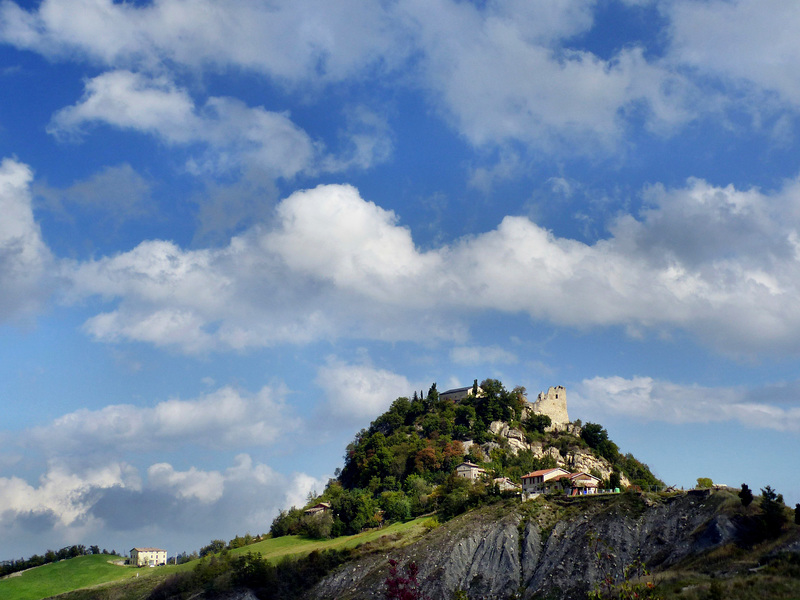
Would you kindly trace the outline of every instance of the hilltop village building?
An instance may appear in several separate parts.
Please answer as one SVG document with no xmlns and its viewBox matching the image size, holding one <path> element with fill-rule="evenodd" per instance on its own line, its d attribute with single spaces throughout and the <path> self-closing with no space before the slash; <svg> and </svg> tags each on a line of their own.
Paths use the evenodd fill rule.
<svg viewBox="0 0 800 600">
<path fill-rule="evenodd" d="M 144 566 L 153 567 L 167 564 L 167 551 L 163 549 L 144 547 L 146 548 L 134 548 L 130 550 L 130 564 L 139 567 Z"/>
<path fill-rule="evenodd" d="M 451 389 L 439 394 L 439 400 L 451 400 L 458 402 L 469 396 L 473 396 L 477 388 L 478 396 L 483 390 L 478 385 L 477 380 L 475 380 L 472 386 Z"/>
</svg>

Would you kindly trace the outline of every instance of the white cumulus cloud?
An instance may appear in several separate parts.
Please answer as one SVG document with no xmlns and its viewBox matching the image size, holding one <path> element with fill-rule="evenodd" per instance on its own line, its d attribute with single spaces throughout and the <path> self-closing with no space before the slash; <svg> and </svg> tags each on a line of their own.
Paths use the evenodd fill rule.
<svg viewBox="0 0 800 600">
<path fill-rule="evenodd" d="M 172 145 L 206 144 L 208 151 L 190 160 L 189 167 L 198 172 L 222 172 L 239 167 L 243 163 L 261 167 L 284 177 L 291 177 L 302 171 L 313 168 L 317 151 L 315 144 L 306 133 L 292 122 L 288 115 L 247 106 L 239 100 L 227 97 L 210 97 L 202 107 L 197 107 L 186 90 L 177 87 L 165 77 L 151 78 L 125 69 L 105 73 L 87 81 L 84 97 L 77 104 L 60 110 L 54 115 L 48 130 L 59 137 L 80 135 L 88 125 L 101 123 L 124 129 L 130 129 L 153 135 Z"/>
<path fill-rule="evenodd" d="M 30 186 L 33 178 L 32 169 L 16 160 L 5 158 L 0 163 L 0 290 L 0 321 L 22 318 L 35 312 L 47 298 L 53 284 L 53 263 L 51 253 L 43 241 L 40 229 L 34 219 Z"/>
<path fill-rule="evenodd" d="M 318 370 L 316 382 L 326 393 L 331 413 L 339 417 L 362 420 L 374 418 L 386 410 L 397 397 L 408 395 L 413 386 L 405 377 L 384 369 L 379 369 L 366 365 L 347 364 L 337 360 L 333 360 Z"/>
<path fill-rule="evenodd" d="M 152 407 L 141 407 L 130 405 L 110 405 L 98 410 L 81 409 L 57 418 L 53 422 L 26 432 L 24 438 L 48 455 L 66 457 L 78 462 L 92 457 L 105 459 L 109 455 L 160 450 L 176 444 L 191 444 L 202 447 L 221 448 L 240 448 L 244 446 L 266 446 L 274 444 L 283 433 L 297 426 L 297 420 L 291 416 L 283 401 L 284 390 L 265 387 L 255 393 L 249 393 L 229 387 L 225 387 L 192 400 L 170 399 L 159 403 Z"/>
<path fill-rule="evenodd" d="M 186 251 L 168 242 L 144 242 L 130 252 L 74 265 L 64 273 L 73 281 L 72 298 L 100 295 L 118 306 L 87 321 L 86 330 L 98 339 L 112 341 L 130 339 L 178 347 L 189 353 L 342 337 L 395 340 L 429 339 L 463 341 L 465 317 L 477 310 L 517 313 L 575 328 L 620 325 L 637 331 L 681 328 L 730 354 L 797 352 L 800 327 L 800 250 L 800 184 L 791 180 L 774 193 L 715 186 L 694 178 L 683 187 L 669 190 L 656 186 L 646 190 L 647 207 L 638 218 L 624 215 L 611 224 L 611 236 L 591 244 L 557 236 L 524 217 L 506 216 L 496 229 L 427 252 L 416 248 L 410 231 L 398 223 L 397 215 L 361 198 L 353 187 L 329 185 L 293 194 L 279 204 L 274 227 L 255 226 L 220 249 Z"/>
</svg>

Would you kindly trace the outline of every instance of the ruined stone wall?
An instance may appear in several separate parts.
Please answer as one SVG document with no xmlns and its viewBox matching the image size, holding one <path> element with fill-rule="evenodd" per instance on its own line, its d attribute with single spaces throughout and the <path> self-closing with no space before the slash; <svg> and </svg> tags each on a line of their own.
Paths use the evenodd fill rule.
<svg viewBox="0 0 800 600">
<path fill-rule="evenodd" d="M 530 410 L 535 414 L 544 414 L 550 417 L 552 423 L 551 427 L 560 430 L 566 427 L 570 422 L 567 409 L 566 389 L 562 386 L 550 387 L 547 392 L 540 392 L 536 401 L 532 403 Z"/>
</svg>

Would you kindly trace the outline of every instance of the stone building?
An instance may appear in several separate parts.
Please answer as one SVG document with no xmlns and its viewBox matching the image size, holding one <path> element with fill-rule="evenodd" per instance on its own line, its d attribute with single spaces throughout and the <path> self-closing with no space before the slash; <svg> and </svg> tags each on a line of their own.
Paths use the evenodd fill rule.
<svg viewBox="0 0 800 600">
<path fill-rule="evenodd" d="M 456 468 L 456 474 L 460 477 L 474 481 L 486 474 L 485 470 L 476 464 L 469 462 L 460 463 Z"/>
</svg>

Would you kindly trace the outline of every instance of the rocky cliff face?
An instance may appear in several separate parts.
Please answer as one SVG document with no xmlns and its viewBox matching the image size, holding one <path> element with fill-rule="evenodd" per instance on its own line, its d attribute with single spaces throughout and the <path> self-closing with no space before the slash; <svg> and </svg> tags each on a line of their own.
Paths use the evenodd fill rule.
<svg viewBox="0 0 800 600">
<path fill-rule="evenodd" d="M 583 598 L 608 569 L 619 575 L 624 567 L 639 557 L 654 571 L 662 570 L 685 559 L 736 540 L 739 533 L 737 523 L 718 509 L 733 496 L 725 491 L 700 495 L 684 494 L 664 499 L 652 500 L 629 494 L 581 499 L 577 501 L 506 503 L 466 514 L 434 530 L 414 544 L 397 551 L 393 556 L 402 564 L 415 561 L 419 567 L 419 578 L 427 597 L 448 599 L 459 589 L 467 592 L 470 598 Z M 371 556 L 347 565 L 318 584 L 308 596 L 317 600 L 382 598 L 390 555 Z M 598 565 L 590 539 L 593 534 L 613 549 L 614 562 Z"/>
</svg>

